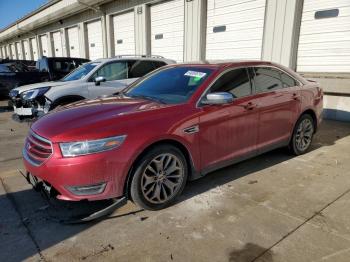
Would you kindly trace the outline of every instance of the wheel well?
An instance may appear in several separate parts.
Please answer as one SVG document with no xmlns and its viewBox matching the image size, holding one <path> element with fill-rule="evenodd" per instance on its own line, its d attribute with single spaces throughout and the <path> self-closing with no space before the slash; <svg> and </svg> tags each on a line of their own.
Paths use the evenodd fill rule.
<svg viewBox="0 0 350 262">
<path fill-rule="evenodd" d="M 51 104 L 51 108 L 49 109 L 53 109 L 59 105 L 64 102 L 68 102 L 69 103 L 78 101 L 86 99 L 84 97 L 77 95 L 70 95 L 68 96 L 64 96 L 57 99 Z"/>
<path fill-rule="evenodd" d="M 315 112 L 311 109 L 309 109 L 305 111 L 301 114 L 303 115 L 307 114 L 311 116 L 313 120 L 315 131 L 316 133 L 317 129 L 317 126 L 318 128 L 317 123 L 317 118 Z"/>
<path fill-rule="evenodd" d="M 137 164 L 143 156 L 153 148 L 157 146 L 166 144 L 167 145 L 171 145 L 179 149 L 183 154 L 186 160 L 187 165 L 189 169 L 189 179 L 191 176 L 191 174 L 193 174 L 195 170 L 194 167 L 190 154 L 187 148 L 181 143 L 175 140 L 169 139 L 165 140 L 158 141 L 150 145 L 143 150 L 137 157 L 130 168 L 125 182 L 124 189 L 124 195 L 127 195 L 129 199 L 130 197 L 130 190 L 129 190 L 131 183 L 132 179 L 132 175 L 135 167 L 135 164 Z"/>
</svg>

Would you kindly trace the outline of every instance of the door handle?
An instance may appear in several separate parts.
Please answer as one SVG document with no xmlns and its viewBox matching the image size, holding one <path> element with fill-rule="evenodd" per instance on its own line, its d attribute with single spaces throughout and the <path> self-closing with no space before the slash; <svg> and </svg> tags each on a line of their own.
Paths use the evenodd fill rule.
<svg viewBox="0 0 350 262">
<path fill-rule="evenodd" d="M 298 93 L 293 93 L 292 99 L 293 98 L 295 100 L 299 101 L 300 99 L 300 95 L 296 94 Z"/>
<path fill-rule="evenodd" d="M 253 102 L 251 102 L 247 103 L 247 104 L 243 106 L 246 110 L 252 110 L 257 107 L 257 105 L 252 103 Z"/>
</svg>

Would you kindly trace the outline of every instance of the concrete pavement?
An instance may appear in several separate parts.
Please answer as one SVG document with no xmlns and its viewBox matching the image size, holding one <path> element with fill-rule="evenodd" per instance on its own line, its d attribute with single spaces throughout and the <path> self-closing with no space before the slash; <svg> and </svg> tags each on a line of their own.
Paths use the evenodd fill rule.
<svg viewBox="0 0 350 262">
<path fill-rule="evenodd" d="M 65 225 L 59 222 L 63 217 L 80 214 L 107 204 L 106 202 L 95 203 L 91 206 L 80 203 L 72 205 L 52 200 L 51 205 L 29 186 L 16 169 L 23 169 L 20 158 L 20 150 L 28 127 L 27 123 L 17 123 L 10 119 L 11 113 L 2 111 L 0 115 L 0 245 L 1 261 L 150 261 L 281 261 L 285 262 L 336 261 L 349 261 L 350 249 L 350 124 L 326 120 L 322 125 L 313 144 L 312 150 L 304 156 L 294 157 L 280 149 L 230 167 L 212 173 L 202 179 L 189 183 L 186 188 L 184 194 L 174 206 L 161 211 L 152 212 L 140 210 L 131 203 L 118 210 L 109 217 L 99 221 L 81 225 Z"/>
</svg>

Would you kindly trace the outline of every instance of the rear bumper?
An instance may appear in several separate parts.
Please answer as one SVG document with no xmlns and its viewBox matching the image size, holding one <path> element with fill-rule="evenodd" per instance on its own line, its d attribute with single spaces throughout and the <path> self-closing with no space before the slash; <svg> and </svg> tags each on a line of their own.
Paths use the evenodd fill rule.
<svg viewBox="0 0 350 262">
<path fill-rule="evenodd" d="M 70 158 L 63 158 L 58 151 L 58 145 L 53 145 L 54 149 L 54 154 L 42 164 L 38 166 L 34 165 L 24 157 L 24 164 L 27 172 L 52 187 L 57 192 L 56 197 L 61 200 L 74 201 L 86 200 L 93 201 L 120 197 L 124 195 L 124 187 L 125 181 L 128 171 L 127 163 L 128 161 L 119 149 L 104 152 L 85 156 Z M 88 192 L 90 194 L 80 193 L 72 189 L 97 186 Z M 96 187 L 101 184 L 101 187 Z"/>
</svg>

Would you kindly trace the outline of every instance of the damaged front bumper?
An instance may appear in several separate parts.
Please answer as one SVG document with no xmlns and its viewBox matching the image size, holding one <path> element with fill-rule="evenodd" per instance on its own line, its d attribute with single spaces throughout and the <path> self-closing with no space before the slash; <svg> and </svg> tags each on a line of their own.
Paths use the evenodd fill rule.
<svg viewBox="0 0 350 262">
<path fill-rule="evenodd" d="M 27 100 L 23 99 L 20 95 L 18 95 L 14 97 L 11 97 L 12 105 L 13 105 L 14 113 L 20 117 L 39 117 L 49 112 L 50 107 L 51 105 L 51 101 L 44 96 L 43 96 L 29 100 Z"/>
<path fill-rule="evenodd" d="M 92 213 L 87 214 L 80 216 L 60 221 L 65 224 L 71 224 L 84 223 L 98 219 L 106 216 L 110 214 L 127 203 L 127 197 L 123 195 L 122 197 L 113 199 L 113 201 L 110 205 Z M 36 191 L 44 193 L 47 198 L 56 197 L 58 193 L 55 188 L 45 181 L 39 178 L 32 175 L 31 173 L 27 172 L 25 176 L 20 170 L 20 173 L 25 177 L 29 184 L 31 184 Z"/>
</svg>

